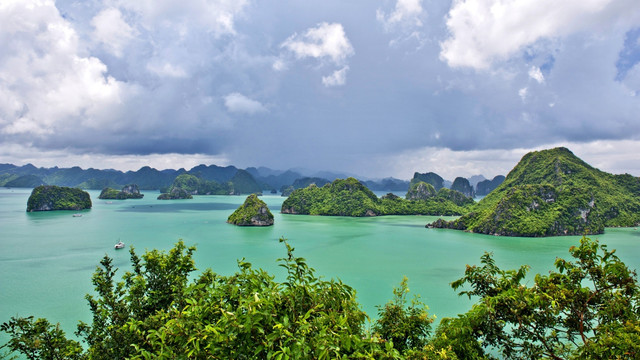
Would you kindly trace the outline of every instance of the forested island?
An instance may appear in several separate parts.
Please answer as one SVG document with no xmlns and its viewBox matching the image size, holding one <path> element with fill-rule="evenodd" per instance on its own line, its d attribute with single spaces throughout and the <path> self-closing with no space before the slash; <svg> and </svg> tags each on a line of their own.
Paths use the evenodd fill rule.
<svg viewBox="0 0 640 360">
<path fill-rule="evenodd" d="M 167 189 L 161 189 L 163 193 L 158 199 L 179 198 L 190 198 L 194 195 L 236 195 L 257 193 L 261 194 L 262 189 L 252 176 L 247 172 L 243 170 L 238 170 L 232 178 L 228 182 L 222 183 L 212 180 L 207 180 L 191 174 L 182 174 L 177 176 L 174 180 L 171 186 Z"/>
<path fill-rule="evenodd" d="M 597 234 L 602 233 L 606 227 L 630 227 L 640 225 L 640 179 L 627 174 L 623 175 L 612 175 L 592 167 L 577 157 L 565 147 L 527 153 L 507 176 L 504 182 L 482 200 L 468 213 L 458 219 L 451 221 L 437 220 L 432 227 L 455 229 L 487 234 L 513 236 L 543 236 Z"/>
<path fill-rule="evenodd" d="M 365 216 L 396 215 L 463 215 L 474 201 L 455 191 L 446 189 L 436 193 L 432 186 L 423 182 L 414 183 L 407 195 L 408 201 L 390 193 L 380 198 L 355 178 L 346 179 L 338 179 L 320 188 L 313 184 L 306 188 L 294 190 L 282 205 L 281 212 L 287 214 L 346 216 L 360 217 Z"/>
<path fill-rule="evenodd" d="M 65 187 L 61 187 L 50 185 L 42 185 L 33 189 L 31 194 L 28 199 L 27 204 L 27 212 L 42 211 L 67 210 L 82 210 L 92 208 L 92 203 L 89 194 L 81 189 Z"/>
<path fill-rule="evenodd" d="M 104 188 L 101 192 L 98 198 L 101 199 L 116 199 L 120 200 L 129 199 L 141 199 L 145 195 L 140 193 L 139 188 L 137 184 L 130 184 L 125 186 L 119 191 L 115 189 L 111 188 Z"/>
<path fill-rule="evenodd" d="M 274 224 L 274 217 L 264 201 L 259 199 L 256 194 L 251 194 L 246 198 L 244 203 L 233 213 L 229 217 L 227 221 L 228 223 L 240 226 L 270 226 Z"/>
<path fill-rule="evenodd" d="M 1 351 L 21 355 L 31 359 L 334 359 L 467 359 L 472 360 L 519 359 L 637 359 L 640 355 L 640 289 L 636 275 L 607 247 L 584 237 L 578 245 L 570 248 L 570 260 L 555 259 L 555 270 L 527 278 L 528 266 L 512 270 L 502 270 L 488 252 L 483 255 L 479 265 L 467 266 L 464 276 L 451 284 L 453 290 L 476 301 L 469 311 L 452 318 L 444 318 L 433 328 L 435 319 L 418 298 L 409 299 L 408 279 L 401 280 L 390 301 L 379 307 L 377 315 L 368 327 L 368 317 L 357 302 L 355 290 L 339 280 L 324 280 L 284 240 L 286 255 L 278 261 L 286 271 L 286 277 L 280 283 L 275 276 L 242 260 L 238 261 L 238 271 L 228 276 L 217 274 L 211 268 L 195 275 L 194 247 L 187 248 L 181 241 L 167 253 L 153 250 L 140 256 L 131 248 L 131 267 L 118 282 L 113 259 L 105 255 L 92 278 L 96 291 L 86 296 L 92 315 L 90 323 L 78 323 L 77 340 L 68 338 L 58 325 L 41 318 L 15 316 L 1 324 L 0 329 L 10 338 Z"/>
</svg>

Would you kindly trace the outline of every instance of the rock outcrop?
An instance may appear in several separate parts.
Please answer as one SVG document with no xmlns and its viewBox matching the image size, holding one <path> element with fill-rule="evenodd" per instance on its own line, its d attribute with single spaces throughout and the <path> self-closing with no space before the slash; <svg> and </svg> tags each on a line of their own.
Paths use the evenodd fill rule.
<svg viewBox="0 0 640 360">
<path fill-rule="evenodd" d="M 422 181 L 419 181 L 411 184 L 409 189 L 406 195 L 406 200 L 426 200 L 436 196 L 436 191 L 434 187 L 430 184 L 426 183 Z"/>
<path fill-rule="evenodd" d="M 186 199 L 191 199 L 194 197 L 193 196 L 183 189 L 179 188 L 172 188 L 168 193 L 164 193 L 160 194 L 157 198 L 159 200 L 165 200 Z"/>
<path fill-rule="evenodd" d="M 421 181 L 432 185 L 436 191 L 437 191 L 444 187 L 444 179 L 436 173 L 431 172 L 425 173 L 421 173 L 415 172 L 413 177 L 410 183 L 410 185 Z"/>
<path fill-rule="evenodd" d="M 27 212 L 41 211 L 64 210 L 73 210 L 77 211 L 92 208 L 92 203 L 89 194 L 81 189 L 48 185 L 45 185 L 34 188 L 27 202 Z"/>
<path fill-rule="evenodd" d="M 265 202 L 259 199 L 256 194 L 251 194 L 246 199 L 244 203 L 232 214 L 228 218 L 227 223 L 228 223 L 240 226 L 270 226 L 274 224 L 274 217 L 268 208 Z"/>
<path fill-rule="evenodd" d="M 475 197 L 475 192 L 468 179 L 462 177 L 459 177 L 455 178 L 451 186 L 451 190 L 454 190 L 459 192 L 467 196 L 472 198 Z"/>
<path fill-rule="evenodd" d="M 131 184 L 124 186 L 122 190 L 118 191 L 112 188 L 104 188 L 98 198 L 101 199 L 117 199 L 121 200 L 126 199 L 138 199 L 143 198 L 144 194 L 141 194 L 139 190 L 138 185 L 134 184 Z"/>
</svg>

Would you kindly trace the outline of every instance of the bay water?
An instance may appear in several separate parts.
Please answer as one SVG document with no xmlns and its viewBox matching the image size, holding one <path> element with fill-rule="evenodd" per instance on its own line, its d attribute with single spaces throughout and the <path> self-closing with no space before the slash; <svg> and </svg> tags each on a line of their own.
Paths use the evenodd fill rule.
<svg viewBox="0 0 640 360">
<path fill-rule="evenodd" d="M 237 271 L 237 260 L 243 258 L 255 266 L 269 271 L 282 281 L 285 271 L 278 266 L 277 259 L 286 256 L 286 247 L 277 240 L 283 236 L 321 277 L 339 279 L 356 289 L 358 301 L 371 318 L 377 317 L 377 307 L 392 299 L 392 290 L 405 276 L 409 278 L 410 296 L 419 295 L 437 320 L 467 311 L 473 302 L 454 293 L 449 284 L 462 276 L 467 264 L 479 264 L 483 252 L 493 252 L 498 265 L 504 269 L 514 269 L 523 264 L 531 265 L 529 286 L 535 273 L 548 273 L 557 257 L 569 258 L 568 248 L 579 243 L 580 236 L 537 238 L 496 237 L 442 229 L 428 229 L 424 226 L 437 218 L 426 216 L 392 216 L 361 218 L 327 217 L 280 214 L 280 207 L 285 198 L 274 195 L 261 196 L 275 215 L 275 225 L 270 227 L 238 227 L 225 223 L 226 219 L 244 200 L 245 196 L 197 196 L 190 200 L 155 200 L 159 192 L 147 191 L 143 199 L 115 200 L 107 201 L 98 199 L 99 191 L 89 191 L 93 202 L 92 209 L 79 212 L 82 217 L 73 217 L 74 211 L 25 212 L 31 189 L 0 189 L 0 322 L 8 321 L 12 316 L 44 317 L 60 325 L 71 337 L 79 320 L 90 322 L 91 315 L 84 295 L 93 291 L 91 277 L 102 257 L 111 256 L 121 275 L 130 268 L 128 248 L 134 246 L 139 255 L 148 249 L 168 250 L 180 239 L 197 247 L 195 258 L 197 269 L 211 268 L 219 274 L 230 275 Z M 594 236 L 611 249 L 634 270 L 640 266 L 640 231 L 634 228 L 608 228 L 603 235 Z M 119 239 L 127 245 L 124 250 L 115 250 L 114 245 Z M 6 342 L 7 336 L 0 333 L 0 343 Z"/>
</svg>

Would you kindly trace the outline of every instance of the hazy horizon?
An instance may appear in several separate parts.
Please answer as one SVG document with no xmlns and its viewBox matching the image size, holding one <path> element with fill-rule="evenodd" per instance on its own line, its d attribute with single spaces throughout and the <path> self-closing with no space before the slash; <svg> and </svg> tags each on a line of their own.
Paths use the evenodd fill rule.
<svg viewBox="0 0 640 360">
<path fill-rule="evenodd" d="M 595 167 L 611 173 L 629 173 L 640 177 L 640 36 L 640 3 L 636 0 L 569 1 L 560 6 L 551 0 L 469 0 L 443 1 L 409 0 L 302 1 L 202 0 L 182 3 L 171 0 L 94 0 L 6 0 L 0 3 L 0 128 L 0 163 L 24 165 L 136 170 L 146 165 L 159 169 L 189 168 L 199 164 L 242 167 L 261 166 L 283 170 L 296 167 L 357 174 L 370 178 L 394 177 L 408 180 L 414 172 L 434 172 L 445 178 L 506 175 L 527 151 L 564 146 Z"/>
</svg>

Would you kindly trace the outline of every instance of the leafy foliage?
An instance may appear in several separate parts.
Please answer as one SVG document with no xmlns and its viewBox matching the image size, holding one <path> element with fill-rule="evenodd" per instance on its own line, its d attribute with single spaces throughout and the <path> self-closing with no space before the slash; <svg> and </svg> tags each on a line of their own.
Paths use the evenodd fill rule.
<svg viewBox="0 0 640 360">
<path fill-rule="evenodd" d="M 406 200 L 395 196 L 386 195 L 380 199 L 360 182 L 353 178 L 339 179 L 320 188 L 314 185 L 293 191 L 289 197 L 282 204 L 282 213 L 340 216 L 355 216 L 400 215 L 459 215 L 464 213 L 467 209 L 444 197 L 437 196 L 415 201 Z M 431 185 L 422 183 L 432 189 Z"/>
<path fill-rule="evenodd" d="M 399 288 L 393 289 L 394 299 L 381 307 L 379 307 L 379 317 L 373 329 L 381 338 L 387 341 L 391 341 L 396 349 L 401 352 L 414 348 L 420 349 L 426 345 L 431 328 L 431 324 L 435 319 L 428 317 L 427 308 L 418 298 L 412 299 L 410 307 L 406 306 L 407 301 L 406 296 L 409 291 L 408 282 L 406 276 L 402 281 Z"/>
<path fill-rule="evenodd" d="M 502 184 L 478 203 L 471 212 L 452 222 L 439 221 L 433 226 L 467 230 L 480 233 L 515 236 L 542 236 L 595 234 L 602 233 L 605 227 L 618 226 L 634 226 L 640 223 L 640 179 L 627 175 L 612 175 L 593 168 L 578 158 L 564 147 L 548 150 L 528 153 L 508 175 Z"/>
<path fill-rule="evenodd" d="M 180 242 L 167 253 L 152 250 L 139 257 L 131 247 L 132 271 L 126 272 L 121 281 L 116 281 L 116 272 L 111 259 L 105 255 L 93 276 L 95 294 L 86 296 L 93 316 L 91 324 L 79 323 L 77 334 L 86 345 L 67 339 L 59 327 L 44 319 L 14 318 L 0 326 L 12 338 L 2 347 L 31 359 L 308 359 L 493 359 L 493 353 L 506 359 L 635 359 L 640 357 L 640 292 L 636 274 L 605 246 L 584 237 L 570 252 L 573 261 L 556 259 L 556 270 L 546 275 L 536 275 L 532 286 L 525 285 L 528 266 L 515 270 L 501 270 L 488 252 L 482 256 L 480 266 L 468 266 L 463 277 L 451 284 L 462 295 L 479 300 L 468 312 L 457 317 L 443 319 L 432 335 L 430 326 L 434 320 L 417 297 L 408 302 L 408 283 L 406 277 L 393 292 L 393 299 L 378 309 L 378 317 L 368 331 L 365 325 L 367 317 L 356 301 L 354 290 L 340 281 L 319 279 L 303 258 L 294 255 L 294 249 L 283 239 L 287 256 L 278 260 L 286 272 L 285 281 L 275 282 L 273 276 L 242 260 L 238 261 L 238 271 L 230 276 L 221 276 L 208 269 L 195 277 L 194 249 Z"/>
<path fill-rule="evenodd" d="M 60 210 L 74 210 L 91 209 L 92 203 L 89 194 L 81 189 L 55 186 L 51 185 L 45 185 L 34 188 L 27 202 L 27 212 L 37 211 Z"/>
<path fill-rule="evenodd" d="M 11 320 L 0 325 L 0 331 L 8 333 L 11 337 L 8 343 L 1 347 L 7 347 L 10 351 L 21 353 L 29 360 L 50 359 L 83 359 L 82 353 L 83 351 L 81 344 L 73 340 L 68 340 L 58 324 L 54 325 L 50 324 L 48 320 L 44 319 L 40 319 L 34 320 L 32 316 L 25 318 L 12 318 Z"/>
<path fill-rule="evenodd" d="M 258 198 L 256 194 L 251 194 L 246 199 L 244 203 L 235 211 L 228 218 L 227 222 L 233 224 L 243 226 L 262 226 L 273 225 L 274 221 L 274 217 L 264 202 Z"/>
<path fill-rule="evenodd" d="M 529 267 L 524 266 L 517 270 L 504 271 L 497 267 L 491 255 L 487 253 L 482 258 L 482 266 L 468 266 L 464 277 L 452 283 L 454 290 L 467 285 L 470 289 L 459 294 L 481 299 L 467 315 L 467 326 L 483 345 L 497 348 L 505 358 L 516 359 L 548 358 L 555 359 L 631 359 L 640 357 L 640 290 L 638 286 L 636 273 L 632 271 L 607 247 L 584 237 L 579 246 L 569 249 L 574 262 L 558 258 L 555 263 L 556 270 L 548 275 L 536 275 L 533 287 L 522 285 Z"/>
</svg>

